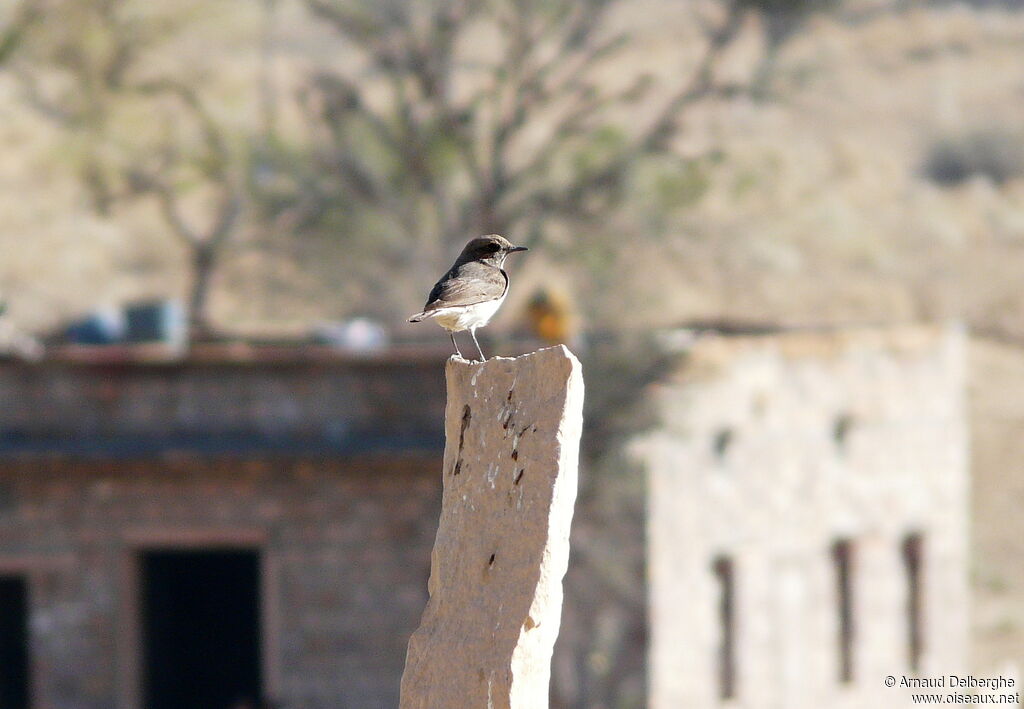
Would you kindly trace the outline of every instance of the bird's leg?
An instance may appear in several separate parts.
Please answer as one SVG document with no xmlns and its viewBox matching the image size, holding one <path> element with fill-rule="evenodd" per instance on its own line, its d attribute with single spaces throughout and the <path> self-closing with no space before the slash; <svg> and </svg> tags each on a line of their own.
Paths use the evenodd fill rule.
<svg viewBox="0 0 1024 709">
<path fill-rule="evenodd" d="M 471 328 L 470 331 L 473 340 L 478 350 L 481 359 L 480 360 L 481 362 L 485 362 L 486 358 L 483 353 L 475 334 L 475 328 Z"/>
<path fill-rule="evenodd" d="M 449 331 L 450 336 L 457 355 L 461 358 L 465 359 L 464 358 L 459 348 L 456 340 L 454 336 L 454 331 Z"/>
</svg>

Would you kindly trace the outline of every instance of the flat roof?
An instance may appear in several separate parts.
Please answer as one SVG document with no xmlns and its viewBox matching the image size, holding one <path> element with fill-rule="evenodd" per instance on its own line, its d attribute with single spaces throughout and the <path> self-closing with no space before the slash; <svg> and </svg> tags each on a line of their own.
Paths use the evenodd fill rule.
<svg viewBox="0 0 1024 709">
<path fill-rule="evenodd" d="M 213 458 L 250 457 L 327 458 L 343 458 L 373 454 L 441 454 L 444 446 L 443 434 L 419 433 L 385 434 L 366 432 L 353 433 L 338 437 L 275 436 L 241 432 L 208 434 L 195 433 L 158 435 L 143 434 L 72 436 L 0 435 L 0 462 L 28 458 L 33 459 L 50 457 L 98 460 L 124 460 L 184 455 Z"/>
</svg>

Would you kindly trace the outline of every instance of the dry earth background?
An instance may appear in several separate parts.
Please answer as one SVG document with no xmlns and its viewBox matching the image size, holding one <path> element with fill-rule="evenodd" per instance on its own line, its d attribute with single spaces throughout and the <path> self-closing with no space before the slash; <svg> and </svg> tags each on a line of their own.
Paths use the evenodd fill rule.
<svg viewBox="0 0 1024 709">
<path fill-rule="evenodd" d="M 901 322 L 963 318 L 974 332 L 970 396 L 973 443 L 974 661 L 978 671 L 998 669 L 1008 658 L 1024 666 L 1024 290 L 1024 177 L 1000 184 L 980 175 L 948 188 L 934 184 L 921 171 L 930 147 L 940 139 L 973 131 L 1001 131 L 1024 142 L 1024 3 L 985 4 L 860 2 L 843 17 L 818 17 L 786 47 L 779 61 L 774 96 L 765 102 L 742 96 L 723 99 L 691 116 L 679 138 L 680 151 L 716 154 L 704 193 L 678 218 L 677 237 L 620 251 L 612 264 L 616 298 L 602 300 L 587 291 L 587 277 L 571 260 L 535 254 L 517 266 L 520 300 L 534 283 L 557 276 L 580 296 L 583 313 L 594 327 L 665 325 L 693 318 L 735 318 L 793 324 Z M 106 221 L 91 214 L 77 183 L 60 164 L 68 142 L 22 104 L 16 84 L 0 76 L 0 287 L 14 321 L 38 333 L 94 307 L 135 298 L 183 294 L 187 287 L 184 255 L 143 204 Z M 237 240 L 213 289 L 211 318 L 243 334 L 295 334 L 320 321 L 354 315 L 345 295 L 347 259 L 343 241 Z M 256 120 L 257 43 L 265 25 L 257 3 L 225 0 L 206 4 L 194 31 L 165 49 L 164 60 L 215 78 L 223 93 L 217 112 L 240 124 Z M 671 75 L 692 54 L 697 35 L 685 2 L 634 0 L 623 4 L 615 20 L 643 35 L 642 46 L 607 68 L 607 82 L 625 82 L 640 66 Z M 297 3 L 281 2 L 276 10 L 274 75 L 285 91 L 310 61 L 345 62 L 334 37 L 311 21 Z M 723 70 L 743 72 L 745 45 L 741 43 Z M 504 325 L 514 320 L 517 303 L 509 302 Z"/>
</svg>

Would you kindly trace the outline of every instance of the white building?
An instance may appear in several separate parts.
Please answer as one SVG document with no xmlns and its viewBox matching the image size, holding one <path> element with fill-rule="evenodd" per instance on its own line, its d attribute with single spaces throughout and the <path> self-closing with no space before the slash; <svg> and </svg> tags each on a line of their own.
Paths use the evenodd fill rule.
<svg viewBox="0 0 1024 709">
<path fill-rule="evenodd" d="M 680 358 L 678 367 L 651 391 L 661 421 L 635 443 L 633 450 L 647 470 L 649 485 L 648 543 L 650 650 L 649 705 L 651 709 L 699 709 L 722 706 L 749 709 L 854 709 L 911 707 L 910 690 L 885 687 L 886 676 L 932 676 L 965 671 L 967 640 L 968 457 L 964 399 L 965 337 L 958 329 L 901 328 L 884 330 L 801 331 L 752 336 L 703 336 Z"/>
</svg>

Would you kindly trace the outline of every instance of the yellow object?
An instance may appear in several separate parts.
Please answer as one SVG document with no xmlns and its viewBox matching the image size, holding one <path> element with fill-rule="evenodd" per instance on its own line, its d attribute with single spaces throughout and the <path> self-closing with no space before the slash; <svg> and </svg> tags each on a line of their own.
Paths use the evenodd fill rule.
<svg viewBox="0 0 1024 709">
<path fill-rule="evenodd" d="M 564 343 L 570 340 L 574 334 L 575 317 L 569 299 L 565 294 L 548 289 L 542 289 L 533 296 L 527 306 L 526 315 L 532 334 L 550 344 Z"/>
</svg>

